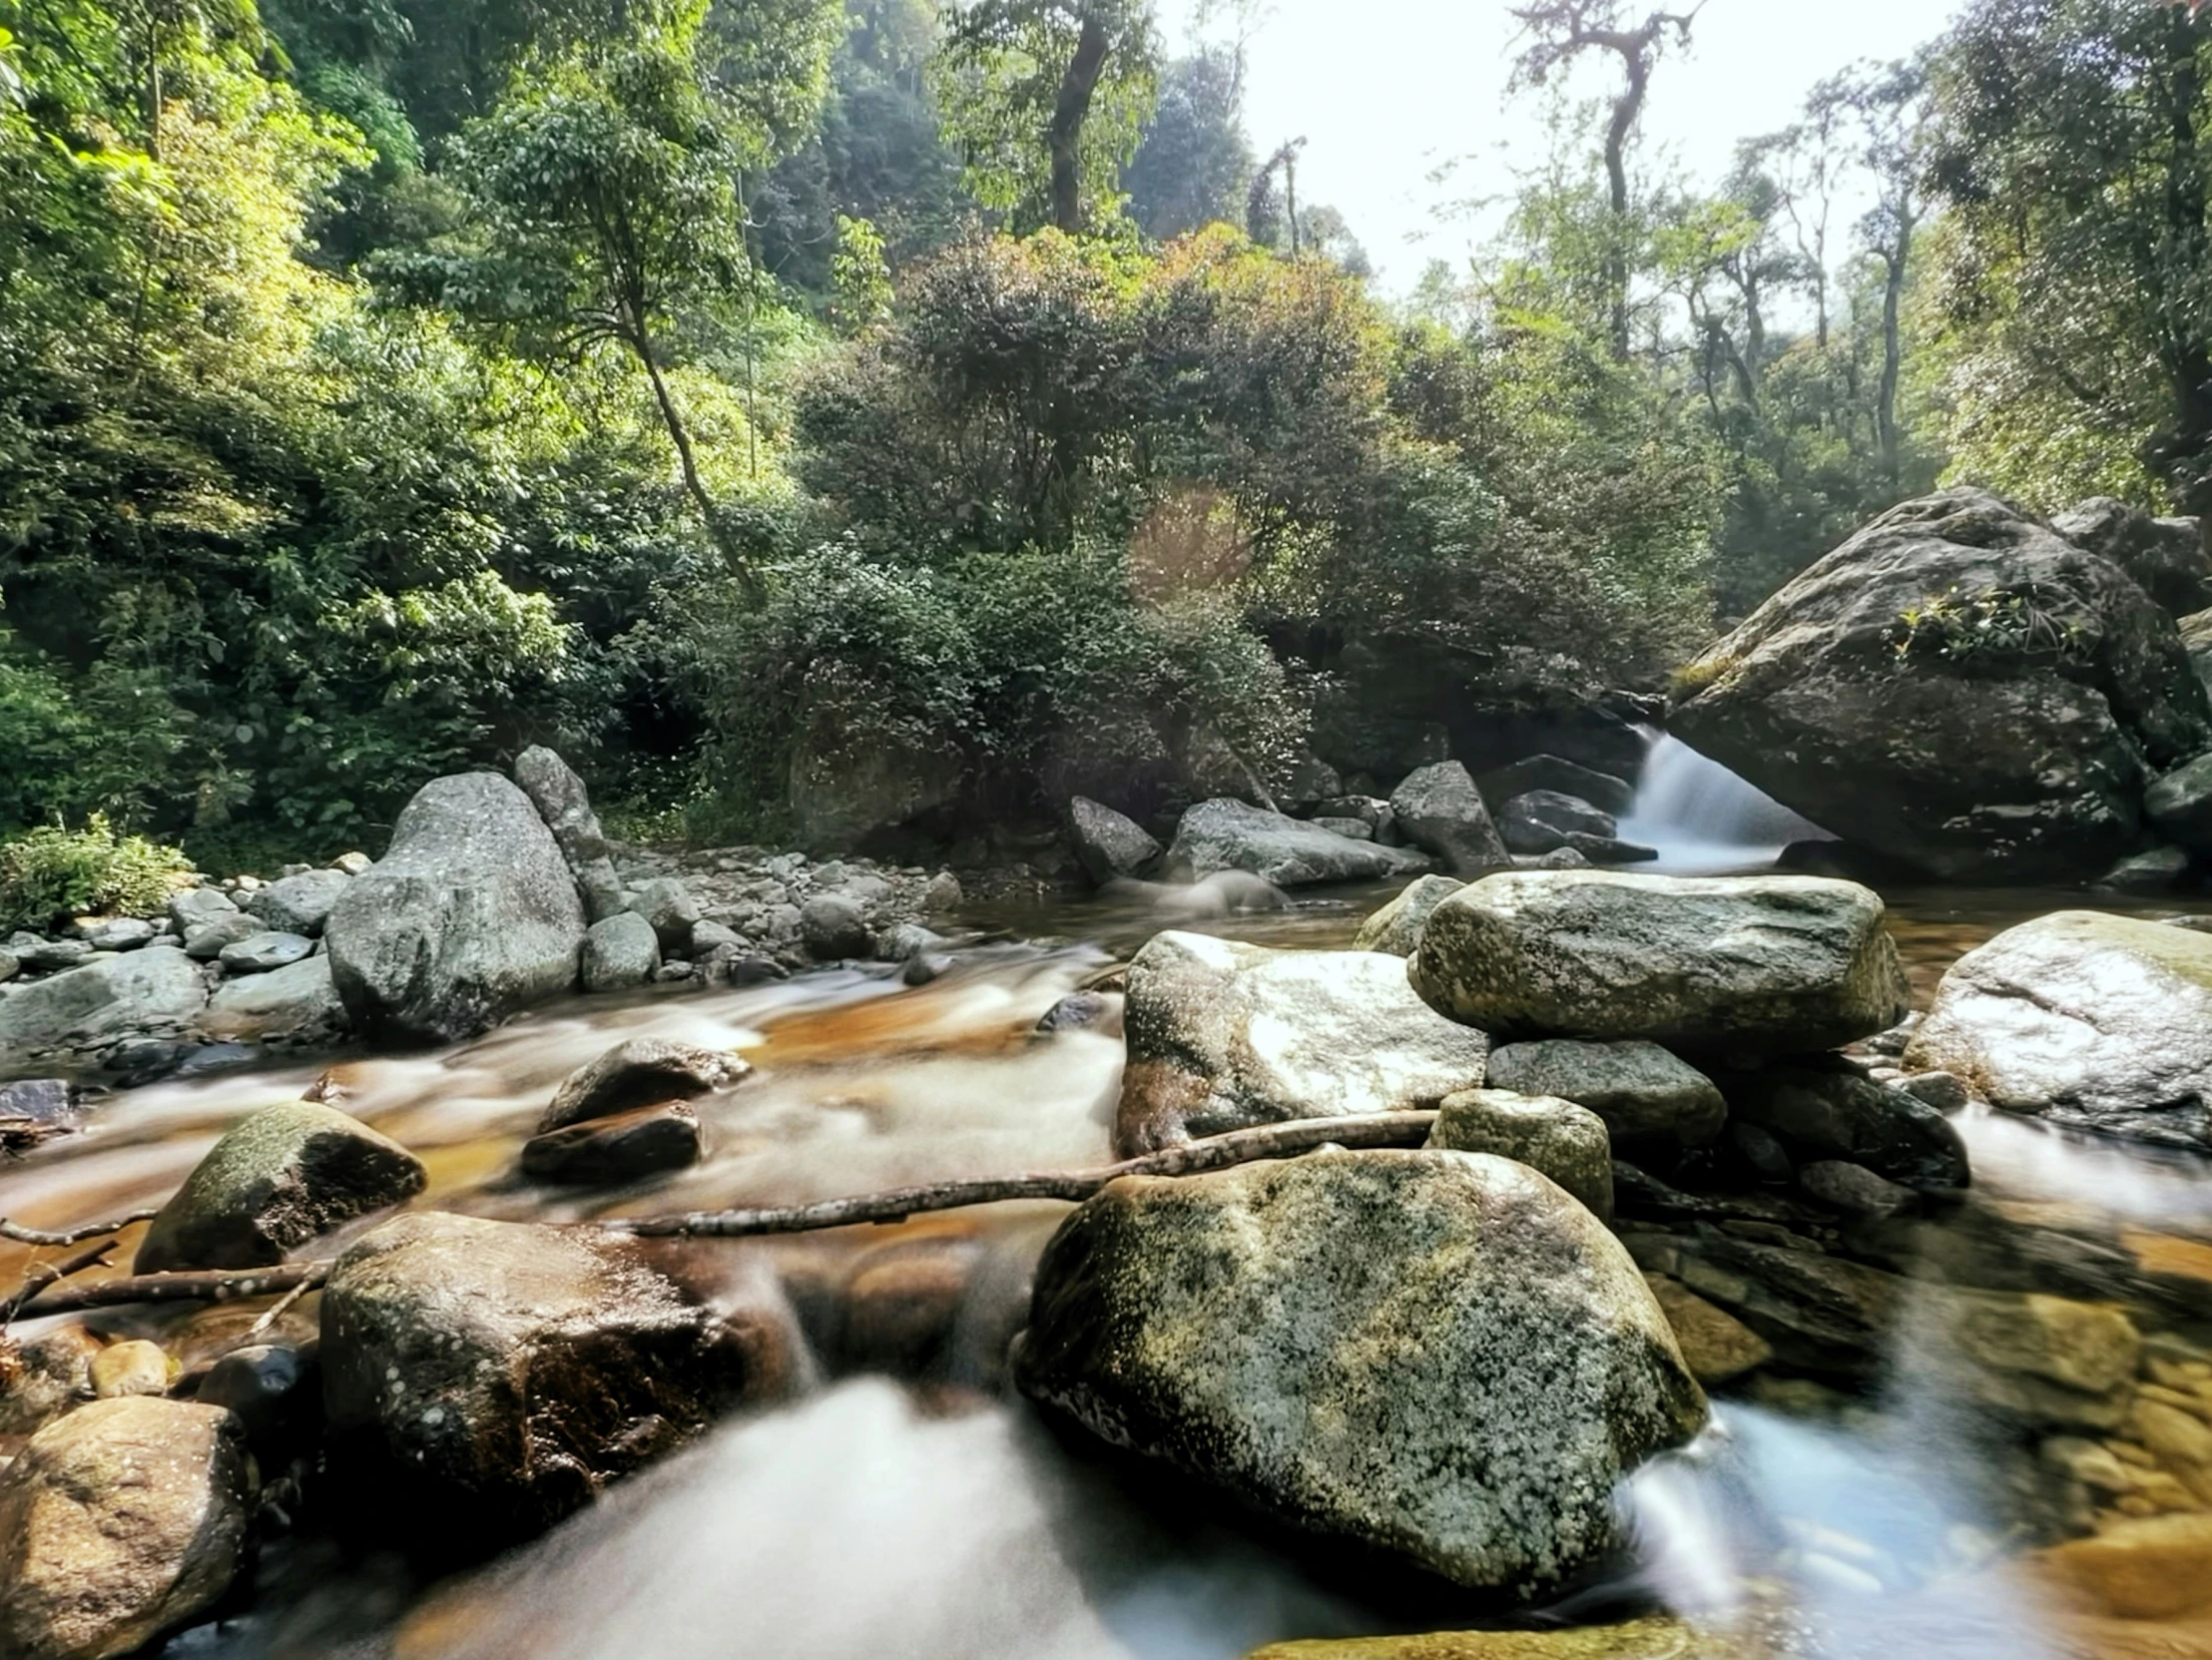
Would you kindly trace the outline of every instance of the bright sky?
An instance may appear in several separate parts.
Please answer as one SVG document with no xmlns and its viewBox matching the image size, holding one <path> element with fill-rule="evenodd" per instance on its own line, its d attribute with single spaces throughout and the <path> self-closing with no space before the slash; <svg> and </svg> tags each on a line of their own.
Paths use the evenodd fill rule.
<svg viewBox="0 0 2212 1660">
<path fill-rule="evenodd" d="M 1385 288 L 1407 288 L 1431 258 L 1463 259 L 1472 228 L 1437 223 L 1433 211 L 1441 201 L 1501 193 L 1512 183 L 1505 161 L 1534 164 L 1544 140 L 1541 96 L 1504 97 L 1516 27 L 1504 0 L 1277 0 L 1251 45 L 1247 109 L 1254 146 L 1263 155 L 1293 136 L 1309 139 L 1298 176 L 1301 201 L 1337 205 L 1367 248 Z M 1943 28 L 1951 0 L 1710 0 L 1696 22 L 1691 54 L 1661 65 L 1644 121 L 1646 143 L 1663 147 L 1691 177 L 1710 183 L 1726 171 L 1736 140 L 1788 126 L 1811 85 L 1858 59 L 1900 57 Z M 1610 90 L 1610 61 L 1594 55 L 1574 85 L 1580 97 Z M 1455 159 L 1461 163 L 1450 185 L 1430 184 L 1430 174 Z"/>
</svg>

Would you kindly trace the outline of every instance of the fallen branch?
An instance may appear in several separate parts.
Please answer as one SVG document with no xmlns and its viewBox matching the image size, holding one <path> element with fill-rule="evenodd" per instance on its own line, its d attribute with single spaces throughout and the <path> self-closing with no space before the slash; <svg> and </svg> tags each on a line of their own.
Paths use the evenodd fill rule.
<svg viewBox="0 0 2212 1660">
<path fill-rule="evenodd" d="M 1180 1177 L 1300 1154 L 1330 1143 L 1350 1148 L 1417 1147 L 1425 1141 L 1436 1119 L 1435 1112 L 1411 1112 L 1270 1125 L 1194 1142 L 1113 1165 L 1086 1170 L 951 1182 L 796 1207 L 701 1212 L 641 1219 L 610 1219 L 596 1225 L 607 1231 L 642 1237 L 739 1237 L 804 1232 L 854 1225 L 896 1223 L 918 1214 L 1014 1200 L 1039 1199 L 1082 1201 L 1119 1178 L 1130 1176 Z"/>
<path fill-rule="evenodd" d="M 4 1329 L 17 1318 L 21 1310 L 46 1288 L 77 1273 L 104 1263 L 104 1259 L 115 1249 L 116 1242 L 111 1239 L 60 1262 L 34 1265 L 14 1293 L 0 1307 L 0 1329 Z"/>
<path fill-rule="evenodd" d="M 0 1218 L 0 1239 L 41 1247 L 60 1247 L 76 1244 L 91 1238 L 116 1234 L 128 1227 L 157 1216 L 160 1206 L 134 1212 L 119 1218 L 61 1231 L 46 1231 L 31 1228 Z"/>
<path fill-rule="evenodd" d="M 30 1319 L 146 1301 L 187 1301 L 226 1302 L 322 1286 L 332 1264 L 326 1260 L 284 1264 L 260 1270 L 171 1272 L 128 1277 L 39 1297 L 18 1312 L 17 1319 Z"/>
</svg>

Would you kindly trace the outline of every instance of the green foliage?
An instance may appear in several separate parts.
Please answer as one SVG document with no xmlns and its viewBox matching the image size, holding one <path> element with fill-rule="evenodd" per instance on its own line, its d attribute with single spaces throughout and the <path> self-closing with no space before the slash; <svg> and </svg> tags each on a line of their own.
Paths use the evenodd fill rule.
<svg viewBox="0 0 2212 1660">
<path fill-rule="evenodd" d="M 1166 242 L 1216 223 L 1240 224 L 1257 162 L 1244 130 L 1244 67 L 1241 50 L 1209 47 L 1169 64 L 1160 75 L 1157 105 L 1122 180 L 1132 218 L 1147 237 Z"/>
<path fill-rule="evenodd" d="M 2023 665 L 2074 661 L 2082 642 L 2081 633 L 2038 584 L 1993 586 L 1968 593 L 1955 588 L 1902 614 L 1887 640 L 1901 662 L 1938 663 L 1958 673 L 2014 673 Z"/>
<path fill-rule="evenodd" d="M 156 844 L 136 835 L 118 837 L 105 816 L 93 814 L 80 831 L 56 826 L 42 826 L 0 845 L 0 930 L 49 928 L 77 914 L 143 914 L 157 912 L 193 867 L 180 848 Z"/>
<path fill-rule="evenodd" d="M 894 297 L 882 238 L 869 222 L 836 216 L 837 251 L 831 262 L 831 318 L 843 332 L 856 333 L 886 320 Z"/>
</svg>

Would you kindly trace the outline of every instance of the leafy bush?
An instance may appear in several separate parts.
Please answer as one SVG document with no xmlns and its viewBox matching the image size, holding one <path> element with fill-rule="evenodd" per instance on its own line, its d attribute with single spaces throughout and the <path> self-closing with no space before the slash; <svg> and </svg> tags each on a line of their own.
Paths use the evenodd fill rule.
<svg viewBox="0 0 2212 1660">
<path fill-rule="evenodd" d="M 1938 662 L 1960 672 L 2005 672 L 2025 664 L 2066 662 L 2082 644 L 2081 629 L 2054 606 L 2064 600 L 2032 582 L 2013 586 L 1993 586 L 1969 594 L 1955 588 L 1902 614 L 1890 631 L 1889 642 L 1901 662 Z"/>
<path fill-rule="evenodd" d="M 45 928 L 74 915 L 93 913 L 143 914 L 156 912 L 193 868 L 182 850 L 133 835 L 119 838 L 104 814 L 93 814 L 80 831 L 56 826 L 42 827 L 0 846 L 0 929 Z"/>
</svg>

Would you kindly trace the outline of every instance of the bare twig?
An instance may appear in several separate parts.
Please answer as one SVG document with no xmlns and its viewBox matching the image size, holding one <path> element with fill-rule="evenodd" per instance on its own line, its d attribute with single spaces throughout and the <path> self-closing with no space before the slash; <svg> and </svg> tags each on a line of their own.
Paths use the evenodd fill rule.
<svg viewBox="0 0 2212 1660">
<path fill-rule="evenodd" d="M 0 1218 L 0 1239 L 41 1247 L 62 1247 L 105 1235 L 113 1235 L 134 1224 L 151 1219 L 158 1214 L 160 1206 L 133 1212 L 119 1218 L 60 1231 L 46 1231 L 31 1228 Z"/>
<path fill-rule="evenodd" d="M 327 1260 L 284 1264 L 259 1270 L 174 1272 L 130 1277 L 42 1296 L 18 1312 L 17 1318 L 27 1319 L 146 1301 L 233 1301 L 290 1291 L 296 1288 L 315 1289 L 322 1285 L 332 1264 Z"/>
<path fill-rule="evenodd" d="M 22 1309 L 46 1288 L 77 1273 L 102 1264 L 117 1242 L 111 1239 L 59 1262 L 33 1265 L 15 1292 L 0 1307 L 0 1330 L 12 1323 Z"/>
<path fill-rule="evenodd" d="M 702 1212 L 641 1219 L 610 1219 L 597 1225 L 608 1231 L 644 1237 L 735 1237 L 804 1232 L 867 1223 L 895 1223 L 914 1215 L 1011 1200 L 1044 1199 L 1082 1201 L 1124 1176 L 1186 1176 L 1258 1161 L 1294 1156 L 1327 1144 L 1361 1148 L 1420 1146 L 1437 1118 L 1432 1112 L 1411 1112 L 1270 1125 L 1195 1142 L 1113 1165 L 1086 1170 L 951 1182 L 790 1208 Z"/>
<path fill-rule="evenodd" d="M 275 1326 L 284 1313 L 321 1282 L 303 1279 L 261 1315 L 249 1330 L 248 1338 L 257 1338 Z"/>
</svg>

